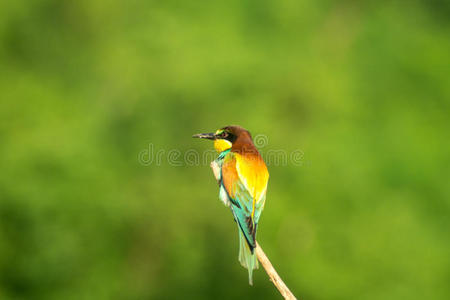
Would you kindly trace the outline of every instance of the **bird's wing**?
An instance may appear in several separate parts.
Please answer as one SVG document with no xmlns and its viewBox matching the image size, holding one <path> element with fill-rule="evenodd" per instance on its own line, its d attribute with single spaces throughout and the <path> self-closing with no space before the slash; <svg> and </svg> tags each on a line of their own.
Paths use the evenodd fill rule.
<svg viewBox="0 0 450 300">
<path fill-rule="evenodd" d="M 225 155 L 221 170 L 221 183 L 226 191 L 231 203 L 230 206 L 233 212 L 234 216 L 248 243 L 251 248 L 255 248 L 256 229 L 258 220 L 264 204 L 268 176 L 258 174 L 261 170 L 247 163 L 236 153 L 229 152 Z M 264 170 L 267 174 L 267 170 L 264 165 Z"/>
</svg>

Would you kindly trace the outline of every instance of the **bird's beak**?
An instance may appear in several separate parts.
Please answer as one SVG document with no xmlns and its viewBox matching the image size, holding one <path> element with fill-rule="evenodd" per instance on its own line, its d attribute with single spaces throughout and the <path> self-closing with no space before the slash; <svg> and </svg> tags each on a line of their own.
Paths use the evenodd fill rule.
<svg viewBox="0 0 450 300">
<path fill-rule="evenodd" d="M 196 134 L 191 137 L 196 138 L 207 139 L 214 140 L 215 138 L 215 134 L 213 133 L 203 133 L 201 134 Z"/>
</svg>

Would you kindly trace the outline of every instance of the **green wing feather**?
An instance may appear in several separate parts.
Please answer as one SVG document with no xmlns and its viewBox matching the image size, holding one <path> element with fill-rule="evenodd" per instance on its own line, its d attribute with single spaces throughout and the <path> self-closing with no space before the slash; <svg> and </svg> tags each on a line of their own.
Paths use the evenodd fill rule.
<svg viewBox="0 0 450 300">
<path fill-rule="evenodd" d="M 250 193 L 240 179 L 236 178 L 232 184 L 233 187 L 231 191 L 226 189 L 222 172 L 222 168 L 223 164 L 230 160 L 235 159 L 233 153 L 231 152 L 224 153 L 224 150 L 219 157 L 221 161 L 219 165 L 221 168 L 220 182 L 221 188 L 225 189 L 230 202 L 230 207 L 235 219 L 239 226 L 252 252 L 256 245 L 255 238 L 256 240 L 256 230 L 257 220 L 259 219 L 260 213 L 255 211 L 255 219 L 252 218 L 253 204 L 253 199 Z"/>
<path fill-rule="evenodd" d="M 265 198 L 265 194 L 263 200 L 255 205 L 254 219 L 252 219 L 253 199 L 245 186 L 240 180 L 236 169 L 234 176 L 228 176 L 231 178 L 223 178 L 228 175 L 223 173 L 223 167 L 225 163 L 229 163 L 230 161 L 235 159 L 234 154 L 228 150 L 226 151 L 222 152 L 216 160 L 216 162 L 220 168 L 219 178 L 220 188 L 220 197 L 225 204 L 230 207 L 236 222 L 239 228 L 239 260 L 242 266 L 248 269 L 249 283 L 251 286 L 253 283 L 252 275 L 254 269 L 258 268 L 258 262 L 256 256 L 253 252 L 256 245 L 256 234 L 257 224 L 262 210 L 264 206 Z M 227 181 L 232 180 L 231 185 L 227 184 L 227 186 L 231 186 L 230 190 L 226 189 L 224 181 Z"/>
</svg>

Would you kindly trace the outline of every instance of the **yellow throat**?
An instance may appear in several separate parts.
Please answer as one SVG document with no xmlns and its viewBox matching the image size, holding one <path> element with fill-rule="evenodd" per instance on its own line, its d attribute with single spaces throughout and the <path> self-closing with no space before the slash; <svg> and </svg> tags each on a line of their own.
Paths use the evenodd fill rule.
<svg viewBox="0 0 450 300">
<path fill-rule="evenodd" d="M 217 139 L 215 140 L 214 141 L 214 147 L 218 153 L 222 152 L 232 147 L 232 143 L 230 141 L 223 139 Z"/>
</svg>

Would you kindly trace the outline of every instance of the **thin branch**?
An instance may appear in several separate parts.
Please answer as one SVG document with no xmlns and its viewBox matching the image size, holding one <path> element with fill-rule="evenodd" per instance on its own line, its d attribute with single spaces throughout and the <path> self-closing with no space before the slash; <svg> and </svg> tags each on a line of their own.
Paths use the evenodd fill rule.
<svg viewBox="0 0 450 300">
<path fill-rule="evenodd" d="M 297 299 L 292 293 L 280 277 L 273 266 L 270 261 L 265 254 L 260 245 L 256 241 L 255 253 L 259 261 L 265 270 L 273 284 L 274 284 L 284 298 L 290 300 L 295 300 Z M 216 180 L 219 180 L 219 174 L 220 170 L 219 167 L 214 160 L 210 165 L 213 171 Z"/>
<path fill-rule="evenodd" d="M 270 279 L 285 299 L 292 300 L 296 299 L 295 297 L 280 277 L 273 266 L 270 261 L 265 254 L 260 245 L 256 242 L 256 245 L 255 252 L 258 259 L 261 264 L 270 278 Z"/>
</svg>

